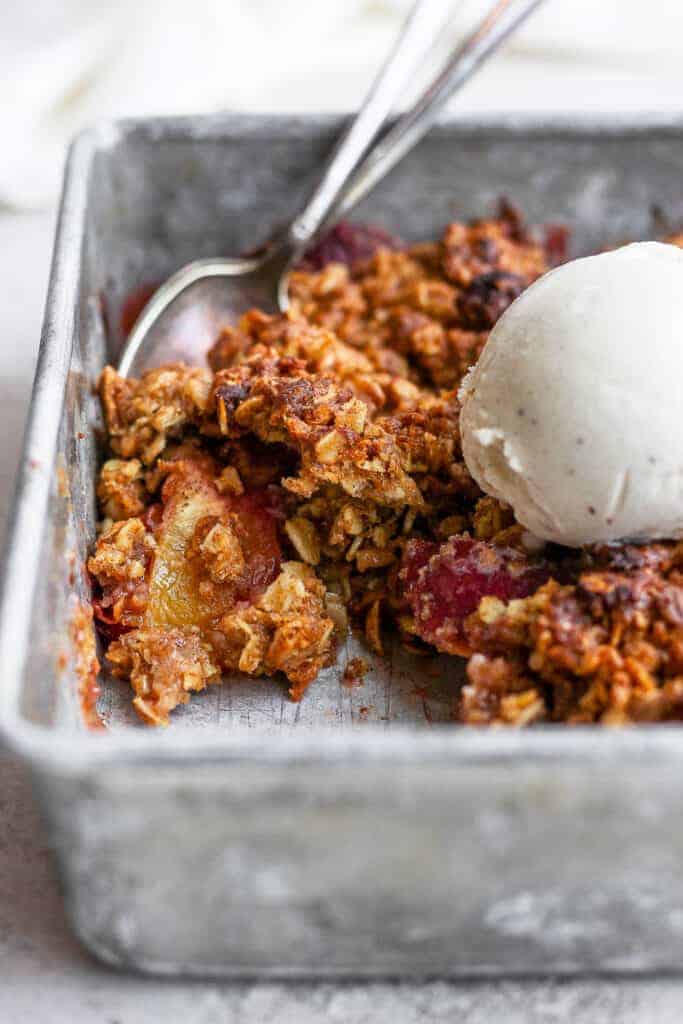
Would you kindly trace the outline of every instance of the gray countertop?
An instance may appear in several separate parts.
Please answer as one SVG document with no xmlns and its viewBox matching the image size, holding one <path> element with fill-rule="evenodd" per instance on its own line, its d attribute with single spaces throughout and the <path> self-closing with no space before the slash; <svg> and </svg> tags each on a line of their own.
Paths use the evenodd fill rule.
<svg viewBox="0 0 683 1024">
<path fill-rule="evenodd" d="M 552 981 L 537 980 L 459 983 L 435 982 L 420 984 L 310 984 L 189 982 L 148 979 L 115 973 L 95 963 L 73 940 L 64 918 L 58 886 L 25 773 L 13 759 L 0 751 L 0 1021 L 4 1024 L 23 1024 L 28 1020 L 46 1024 L 153 1024 L 154 1020 L 183 1021 L 193 1024 L 295 1022 L 337 1021 L 341 1024 L 391 1020 L 397 1023 L 457 1021 L 475 1024 L 570 1021 L 574 1024 L 672 1024 L 683 1018 L 683 979 Z M 0 212 L 0 421 L 0 531 L 4 529 L 30 388 L 49 263 L 54 216 L 50 214 L 17 215 Z"/>
</svg>

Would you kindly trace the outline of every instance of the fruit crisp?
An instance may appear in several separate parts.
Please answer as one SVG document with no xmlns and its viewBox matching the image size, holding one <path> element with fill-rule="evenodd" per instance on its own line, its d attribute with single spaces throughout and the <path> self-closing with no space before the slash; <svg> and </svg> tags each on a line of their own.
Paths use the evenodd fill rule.
<svg viewBox="0 0 683 1024">
<path fill-rule="evenodd" d="M 449 224 L 439 242 L 406 246 L 381 230 L 341 225 L 317 246 L 292 276 L 290 310 L 283 316 L 252 310 L 221 333 L 209 353 L 209 369 L 175 363 L 149 370 L 139 380 L 125 379 L 107 366 L 99 384 L 110 448 L 96 487 L 102 519 L 90 565 L 96 617 L 114 675 L 130 681 L 136 710 L 146 722 L 164 725 L 173 709 L 229 671 L 286 677 L 291 697 L 299 701 L 320 670 L 335 659 L 335 646 L 349 628 L 362 628 L 369 648 L 381 656 L 388 630 L 399 631 L 407 644 L 469 659 L 457 717 L 464 723 L 525 725 L 545 721 L 617 723 L 679 719 L 683 714 L 683 544 L 615 545 L 578 551 L 534 544 L 504 505 L 480 492 L 463 462 L 459 440 L 457 388 L 502 312 L 531 282 L 563 258 L 565 235 L 554 227 L 538 238 L 507 203 L 493 220 Z"/>
</svg>

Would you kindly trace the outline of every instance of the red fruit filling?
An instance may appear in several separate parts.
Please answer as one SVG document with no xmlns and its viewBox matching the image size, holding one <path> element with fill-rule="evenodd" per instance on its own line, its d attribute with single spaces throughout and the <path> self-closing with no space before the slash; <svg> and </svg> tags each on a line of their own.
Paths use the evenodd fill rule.
<svg viewBox="0 0 683 1024">
<path fill-rule="evenodd" d="M 98 631 L 107 643 L 117 639 L 125 633 L 129 631 L 130 627 L 122 623 L 115 620 L 112 615 L 111 609 L 103 604 L 101 596 L 95 596 L 92 603 L 94 620 Z M 94 591 L 98 589 L 97 582 L 93 579 L 90 580 Z"/>
<path fill-rule="evenodd" d="M 133 290 L 126 296 L 122 305 L 119 319 L 120 331 L 125 339 L 129 336 L 140 314 L 149 300 L 159 287 L 162 282 L 149 282 L 141 285 Z"/>
<path fill-rule="evenodd" d="M 414 617 L 417 635 L 440 650 L 452 654 L 468 654 L 463 631 L 464 620 L 477 609 L 482 598 L 490 595 L 505 602 L 530 595 L 550 577 L 548 567 L 543 563 L 531 563 L 520 551 L 461 536 L 454 536 L 442 544 L 420 540 L 409 541 L 404 555 L 400 578 L 404 585 L 404 593 Z"/>
<path fill-rule="evenodd" d="M 339 262 L 350 266 L 357 262 L 368 259 L 380 248 L 398 249 L 402 247 L 402 241 L 378 226 L 362 224 L 355 224 L 342 220 L 307 251 L 300 265 L 300 269 L 311 271 L 320 270 L 328 263 Z"/>
<path fill-rule="evenodd" d="M 237 517 L 238 533 L 246 564 L 245 570 L 236 589 L 241 599 L 251 602 L 255 602 L 279 574 L 281 563 L 281 550 L 278 537 L 277 520 L 282 514 L 277 504 L 277 496 L 269 489 L 262 491 L 256 491 L 231 498 L 231 508 Z"/>
</svg>

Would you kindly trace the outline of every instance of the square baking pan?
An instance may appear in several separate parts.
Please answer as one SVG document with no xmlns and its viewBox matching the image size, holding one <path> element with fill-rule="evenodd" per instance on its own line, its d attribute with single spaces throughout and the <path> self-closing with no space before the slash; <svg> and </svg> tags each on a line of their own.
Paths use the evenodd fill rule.
<svg viewBox="0 0 683 1024">
<path fill-rule="evenodd" d="M 289 702 L 280 682 L 235 679 L 197 696 L 163 731 L 144 728 L 131 715 L 128 686 L 102 676 L 99 709 L 107 728 L 90 730 L 82 712 L 90 623 L 84 562 L 95 531 L 94 485 L 101 423 L 92 384 L 120 344 L 125 297 L 145 282 L 161 280 L 191 257 L 237 253 L 258 244 L 293 211 L 300 189 L 321 164 L 343 122 L 339 118 L 225 117 L 124 122 L 97 127 L 75 142 L 68 164 L 31 414 L 6 554 L 0 624 L 0 725 L 4 737 L 29 762 L 61 873 L 68 912 L 78 935 L 95 954 L 112 964 L 155 972 L 247 976 L 415 976 L 678 970 L 683 956 L 683 732 L 671 725 L 625 729 L 542 727 L 524 732 L 467 730 L 450 721 L 462 669 L 455 659 L 418 660 L 393 649 L 357 689 L 343 687 L 340 669 L 355 650 L 353 639 L 298 706 Z M 683 121 L 448 122 L 438 126 L 355 213 L 409 239 L 434 237 L 450 218 L 486 215 L 502 193 L 517 202 L 532 221 L 565 221 L 573 227 L 573 253 L 654 234 L 653 213 L 677 227 L 683 220 Z"/>
</svg>

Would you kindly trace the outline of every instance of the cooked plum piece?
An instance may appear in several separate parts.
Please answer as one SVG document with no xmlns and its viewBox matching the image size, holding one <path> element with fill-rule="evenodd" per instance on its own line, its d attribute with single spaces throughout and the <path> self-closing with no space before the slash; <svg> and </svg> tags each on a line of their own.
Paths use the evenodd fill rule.
<svg viewBox="0 0 683 1024">
<path fill-rule="evenodd" d="M 445 653 L 467 655 L 470 651 L 463 629 L 466 618 L 478 608 L 482 598 L 493 597 L 505 602 L 531 594 L 549 578 L 549 567 L 541 561 L 532 562 L 519 550 L 472 539 L 466 536 L 454 536 L 441 545 L 423 540 L 412 540 L 407 545 L 400 575 L 405 587 L 405 596 L 414 617 L 416 635 Z"/>
</svg>

